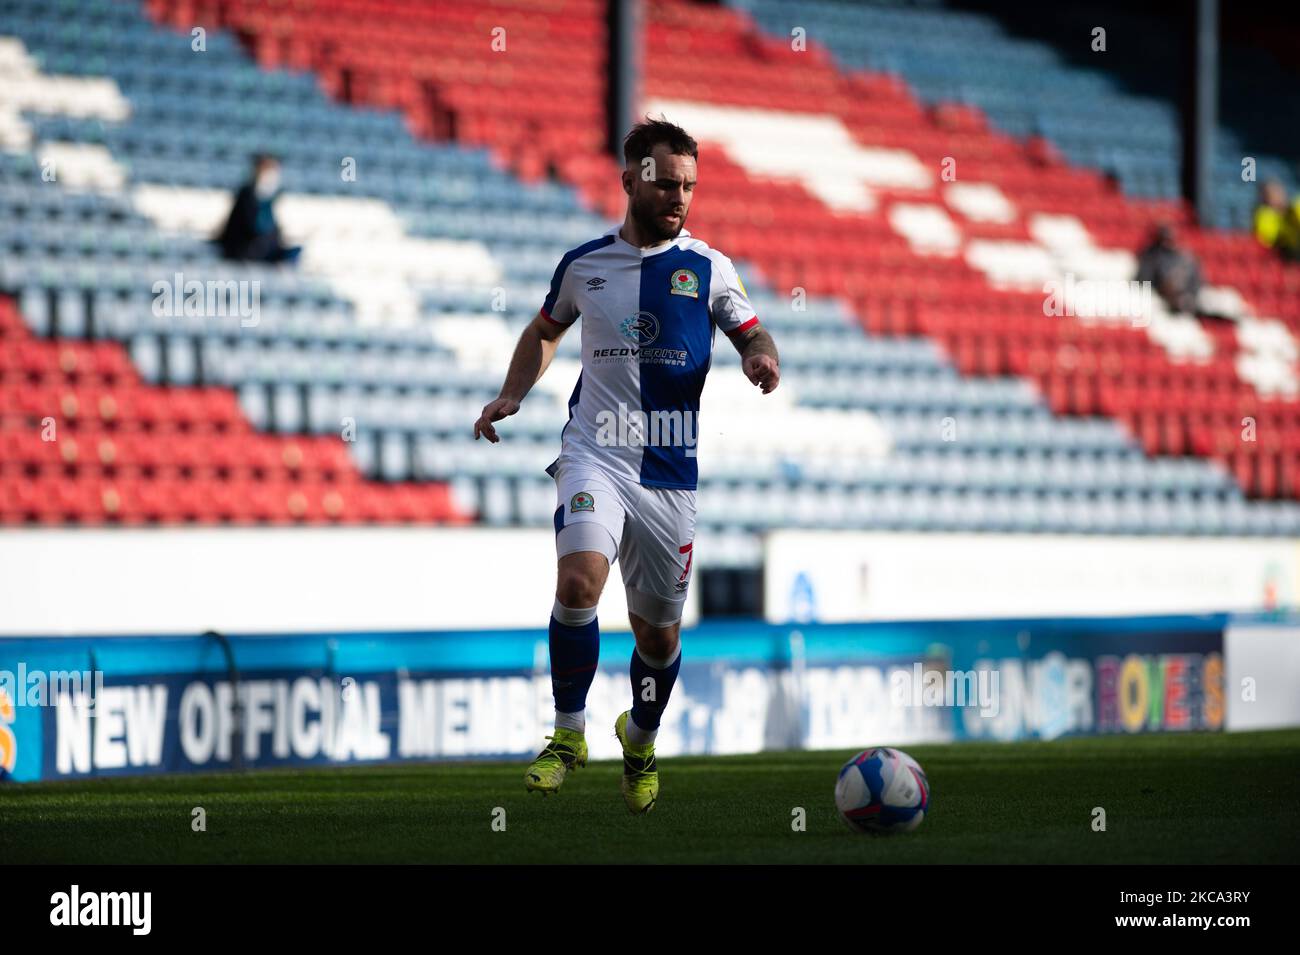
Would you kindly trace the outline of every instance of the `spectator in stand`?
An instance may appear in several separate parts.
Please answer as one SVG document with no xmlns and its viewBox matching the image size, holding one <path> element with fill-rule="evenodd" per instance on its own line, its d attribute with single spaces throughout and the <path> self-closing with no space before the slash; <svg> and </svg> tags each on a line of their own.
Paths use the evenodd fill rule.
<svg viewBox="0 0 1300 955">
<path fill-rule="evenodd" d="M 1137 280 L 1151 282 L 1154 289 L 1173 311 L 1194 314 L 1198 311 L 1197 304 L 1202 285 L 1202 278 L 1199 264 L 1193 255 L 1178 248 L 1172 227 L 1168 224 L 1162 224 L 1157 227 L 1150 243 L 1139 253 Z"/>
<path fill-rule="evenodd" d="M 1260 202 L 1254 212 L 1254 232 L 1257 239 L 1264 245 L 1274 249 L 1285 259 L 1300 260 L 1300 197 L 1289 203 L 1284 185 L 1276 180 L 1267 180 L 1260 185 Z"/>
<path fill-rule="evenodd" d="M 233 208 L 217 241 L 225 258 L 233 260 L 269 262 L 296 261 L 301 247 L 288 247 L 283 244 L 274 213 L 273 204 L 280 191 L 280 163 L 273 155 L 260 154 L 254 158 L 252 177 L 236 193 Z"/>
</svg>

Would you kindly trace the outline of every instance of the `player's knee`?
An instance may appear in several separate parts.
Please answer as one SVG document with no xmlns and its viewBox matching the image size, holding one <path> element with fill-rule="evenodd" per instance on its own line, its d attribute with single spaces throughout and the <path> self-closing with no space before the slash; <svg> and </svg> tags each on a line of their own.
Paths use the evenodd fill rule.
<svg viewBox="0 0 1300 955">
<path fill-rule="evenodd" d="M 558 577 L 556 597 L 563 606 L 571 608 L 586 608 L 596 606 L 600 596 L 601 587 L 596 575 L 584 569 L 562 569 Z"/>
<path fill-rule="evenodd" d="M 637 636 L 637 646 L 643 657 L 648 660 L 670 660 L 675 654 L 680 641 L 679 635 L 680 621 L 663 627 L 646 626 Z"/>
</svg>

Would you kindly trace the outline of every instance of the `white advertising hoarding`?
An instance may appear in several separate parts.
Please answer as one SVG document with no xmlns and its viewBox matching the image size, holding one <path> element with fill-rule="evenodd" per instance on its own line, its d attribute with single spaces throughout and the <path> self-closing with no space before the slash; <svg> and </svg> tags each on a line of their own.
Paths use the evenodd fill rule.
<svg viewBox="0 0 1300 955">
<path fill-rule="evenodd" d="M 1287 539 L 1111 537 L 1096 536 L 935 534 L 777 531 L 768 536 L 765 551 L 765 615 L 770 622 L 821 622 L 1078 616 L 1260 611 L 1295 605 L 1300 588 L 1300 542 Z"/>
<path fill-rule="evenodd" d="M 556 560 L 552 531 L 410 527 L 220 528 L 6 530 L 0 534 L 0 635 L 180 634 L 206 631 L 241 632 L 384 631 L 546 627 L 555 594 Z M 629 629 L 620 563 L 615 562 L 598 608 L 602 629 Z M 689 589 L 683 624 L 691 627 L 698 618 L 698 585 Z"/>
<path fill-rule="evenodd" d="M 1271 729 L 1300 726 L 1300 619 L 1292 617 L 1285 621 L 1254 621 L 1232 622 L 1225 633 L 1227 729 L 1235 731 Z"/>
</svg>

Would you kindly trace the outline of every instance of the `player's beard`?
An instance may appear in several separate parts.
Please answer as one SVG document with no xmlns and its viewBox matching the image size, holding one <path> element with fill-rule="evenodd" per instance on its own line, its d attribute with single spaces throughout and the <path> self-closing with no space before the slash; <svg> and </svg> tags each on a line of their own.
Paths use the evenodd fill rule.
<svg viewBox="0 0 1300 955">
<path fill-rule="evenodd" d="M 682 214 L 678 223 L 674 226 L 669 226 L 660 219 L 660 215 L 673 213 L 674 209 L 664 209 L 651 199 L 641 199 L 634 196 L 632 201 L 631 210 L 632 217 L 642 235 L 655 242 L 662 242 L 676 238 L 685 226 L 686 214 Z"/>
</svg>

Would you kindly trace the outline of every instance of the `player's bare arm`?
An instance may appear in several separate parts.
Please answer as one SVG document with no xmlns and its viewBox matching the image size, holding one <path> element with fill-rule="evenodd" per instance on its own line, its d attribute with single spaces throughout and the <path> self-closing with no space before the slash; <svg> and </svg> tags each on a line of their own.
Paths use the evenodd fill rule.
<svg viewBox="0 0 1300 955">
<path fill-rule="evenodd" d="M 485 406 L 474 426 L 475 440 L 484 435 L 493 444 L 500 440 L 492 423 L 516 413 L 527 393 L 546 371 L 568 326 L 551 321 L 539 312 L 521 335 L 511 360 L 504 383 L 497 398 Z"/>
<path fill-rule="evenodd" d="M 769 394 L 778 386 L 780 378 L 778 351 L 771 334 L 761 326 L 756 326 L 735 336 L 732 341 L 742 358 L 742 368 L 746 376 L 752 383 L 761 388 L 763 394 Z"/>
</svg>

